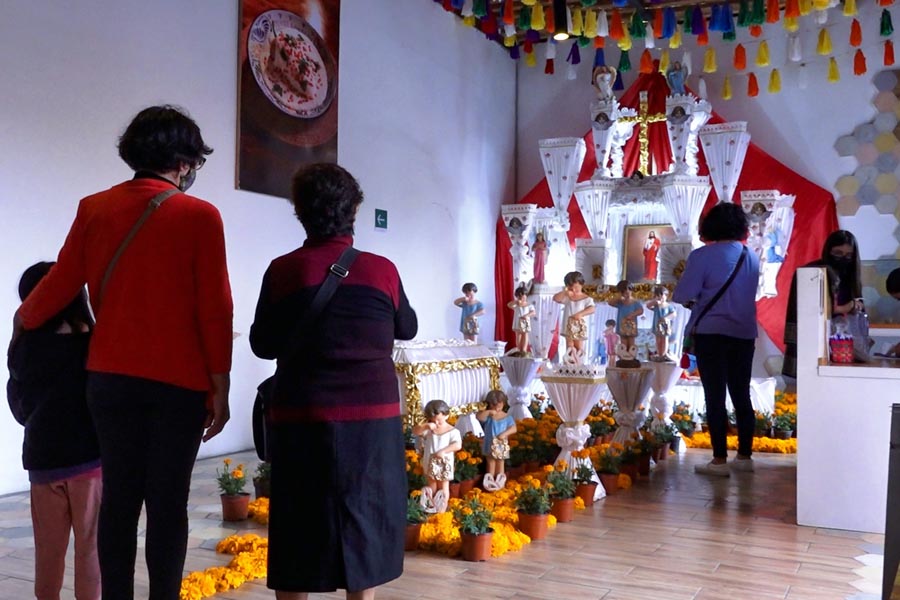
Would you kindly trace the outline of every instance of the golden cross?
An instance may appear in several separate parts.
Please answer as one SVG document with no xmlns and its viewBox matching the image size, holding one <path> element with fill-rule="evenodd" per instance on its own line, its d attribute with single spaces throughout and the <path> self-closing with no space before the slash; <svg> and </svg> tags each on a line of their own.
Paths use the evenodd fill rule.
<svg viewBox="0 0 900 600">
<path fill-rule="evenodd" d="M 638 134 L 640 154 L 639 155 L 639 169 L 642 174 L 649 175 L 649 125 L 652 123 L 661 122 L 666 120 L 666 115 L 662 113 L 649 114 L 648 91 L 641 91 L 639 94 L 639 106 L 638 115 L 633 117 L 619 117 L 619 121 L 626 123 L 635 123 L 640 126 L 640 130 Z"/>
</svg>

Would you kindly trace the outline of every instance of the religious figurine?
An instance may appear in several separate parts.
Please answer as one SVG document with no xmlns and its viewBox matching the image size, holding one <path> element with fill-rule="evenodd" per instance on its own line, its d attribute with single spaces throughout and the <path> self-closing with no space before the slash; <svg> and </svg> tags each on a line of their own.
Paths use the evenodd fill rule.
<svg viewBox="0 0 900 600">
<path fill-rule="evenodd" d="M 505 473 L 505 460 L 509 458 L 510 448 L 509 437 L 516 432 L 515 420 L 504 411 L 508 399 L 504 392 L 497 390 L 492 390 L 485 395 L 486 409 L 476 412 L 476 418 L 482 425 L 484 432 L 482 453 L 486 460 L 486 470 L 483 481 L 484 489 L 488 491 L 496 491 L 504 488 L 507 479 Z"/>
<path fill-rule="evenodd" d="M 459 431 L 447 422 L 450 412 L 449 405 L 442 400 L 432 400 L 427 403 L 423 410 L 426 421 L 413 427 L 412 433 L 423 438 L 424 446 L 422 463 L 428 483 L 423 489 L 422 502 L 427 512 L 445 512 L 450 498 L 449 485 L 454 476 L 455 464 L 455 453 L 462 448 L 462 439 Z"/>
<path fill-rule="evenodd" d="M 534 274 L 533 283 L 545 284 L 545 268 L 548 258 L 549 250 L 543 233 L 539 232 L 535 235 L 535 240 L 532 245 L 531 252 L 533 259 L 533 272 Z"/>
<path fill-rule="evenodd" d="M 617 70 L 610 66 L 602 65 L 594 68 L 592 75 L 592 82 L 597 92 L 598 99 L 602 101 L 607 101 L 614 98 L 613 89 L 617 75 Z"/>
<path fill-rule="evenodd" d="M 686 95 L 685 84 L 690 73 L 684 65 L 679 61 L 674 61 L 666 72 L 666 80 L 671 90 L 672 94 Z"/>
<path fill-rule="evenodd" d="M 607 355 L 607 365 L 614 365 L 616 358 L 616 346 L 620 343 L 620 339 L 616 331 L 616 319 L 608 319 L 605 323 L 606 328 L 603 333 L 604 343 Z"/>
<path fill-rule="evenodd" d="M 672 110 L 667 119 L 670 123 L 677 124 L 681 124 L 688 120 L 689 116 L 686 112 L 683 106 L 675 106 Z"/>
<path fill-rule="evenodd" d="M 567 351 L 572 350 L 581 354 L 584 340 L 588 338 L 588 326 L 585 317 L 594 313 L 595 307 L 593 299 L 582 291 L 585 281 L 583 275 L 577 271 L 566 273 L 564 280 L 565 289 L 552 296 L 554 301 L 564 305 L 563 328 L 560 334 L 566 338 Z"/>
<path fill-rule="evenodd" d="M 636 353 L 635 340 L 638 334 L 637 317 L 643 314 L 644 308 L 640 301 L 635 300 L 632 295 L 634 286 L 626 280 L 622 280 L 614 287 L 620 295 L 607 303 L 611 306 L 617 308 L 616 331 L 622 341 L 616 349 L 616 355 L 624 357 L 617 360 L 616 366 L 628 368 L 639 367 L 641 363 L 635 359 Z"/>
<path fill-rule="evenodd" d="M 658 274 L 658 255 L 660 248 L 661 242 L 656 236 L 655 231 L 651 230 L 648 234 L 648 236 L 644 243 L 642 251 L 644 262 L 644 266 L 643 279 L 656 282 Z"/>
<path fill-rule="evenodd" d="M 477 336 L 479 332 L 477 318 L 485 314 L 484 305 L 474 296 L 477 292 L 477 286 L 473 283 L 469 282 L 462 286 L 463 297 L 458 298 L 453 301 L 454 305 L 462 309 L 460 324 L 460 330 L 466 340 L 477 341 Z"/>
<path fill-rule="evenodd" d="M 672 329 L 671 322 L 674 318 L 676 313 L 674 307 L 668 301 L 668 289 L 664 286 L 658 285 L 653 288 L 654 298 L 647 303 L 647 308 L 653 311 L 652 329 L 656 342 L 656 355 L 653 360 L 671 362 L 672 359 L 668 356 L 669 342 L 672 334 Z"/>
<path fill-rule="evenodd" d="M 536 314 L 533 306 L 528 303 L 527 296 L 527 291 L 524 284 L 518 287 L 514 292 L 515 300 L 508 303 L 508 307 L 514 310 L 513 330 L 516 334 L 516 349 L 522 352 L 527 352 L 529 332 L 531 331 L 531 319 Z"/>
<path fill-rule="evenodd" d="M 601 130 L 605 130 L 610 128 L 612 126 L 613 122 L 610 117 L 606 112 L 600 111 L 594 119 L 597 128 Z"/>
</svg>

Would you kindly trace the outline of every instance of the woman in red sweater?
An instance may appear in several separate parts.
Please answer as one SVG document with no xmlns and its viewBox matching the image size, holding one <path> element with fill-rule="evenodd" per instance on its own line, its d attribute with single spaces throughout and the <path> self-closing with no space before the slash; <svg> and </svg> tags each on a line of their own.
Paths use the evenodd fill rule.
<svg viewBox="0 0 900 600">
<path fill-rule="evenodd" d="M 178 598 L 187 543 L 187 504 L 191 472 L 200 442 L 219 434 L 229 417 L 228 396 L 232 341 L 232 301 L 226 266 L 223 226 L 217 209 L 203 200 L 184 194 L 212 149 L 205 145 L 196 122 L 172 106 L 155 106 L 139 112 L 119 140 L 119 156 L 136 172 L 133 179 L 83 199 L 55 266 L 21 305 L 15 317 L 13 343 L 21 329 L 36 329 L 65 306 L 86 282 L 97 321 L 88 354 L 88 405 L 97 431 L 103 470 L 103 489 L 98 536 L 103 599 L 132 599 L 137 528 L 142 503 L 147 509 L 146 550 L 151 600 Z M 113 270 L 105 277 L 113 256 L 151 201 L 167 190 L 171 195 L 148 217 L 120 255 Z"/>
</svg>

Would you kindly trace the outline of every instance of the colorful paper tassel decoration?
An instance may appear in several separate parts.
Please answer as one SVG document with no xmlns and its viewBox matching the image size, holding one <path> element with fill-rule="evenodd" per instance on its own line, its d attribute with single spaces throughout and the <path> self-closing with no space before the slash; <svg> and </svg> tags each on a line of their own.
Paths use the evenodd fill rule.
<svg viewBox="0 0 900 600">
<path fill-rule="evenodd" d="M 859 76 L 865 74 L 867 71 L 866 58 L 864 54 L 861 49 L 857 49 L 854 56 L 854 75 Z"/>
<path fill-rule="evenodd" d="M 800 7 L 800 0 L 786 0 L 785 7 L 785 11 L 784 16 L 794 18 L 801 16 Z"/>
<path fill-rule="evenodd" d="M 706 22 L 701 9 L 700 5 L 694 5 L 691 20 L 691 32 L 695 35 L 699 35 L 707 31 Z"/>
<path fill-rule="evenodd" d="M 544 9 L 540 6 L 536 6 L 532 10 L 530 27 L 536 31 L 541 31 L 545 29 Z"/>
<path fill-rule="evenodd" d="M 551 40 L 546 43 L 545 68 L 544 70 L 545 74 L 552 75 L 555 71 L 555 61 L 557 44 Z"/>
<path fill-rule="evenodd" d="M 781 90 L 781 78 L 778 69 L 773 69 L 770 74 L 767 90 L 769 94 L 778 94 Z"/>
<path fill-rule="evenodd" d="M 618 69 L 619 73 L 624 73 L 630 71 L 632 67 L 629 55 L 627 51 L 622 51 L 620 55 L 620 59 L 618 65 Z"/>
<path fill-rule="evenodd" d="M 572 26 L 570 34 L 576 36 L 582 36 L 584 27 L 583 21 L 582 12 L 579 8 L 572 9 Z"/>
<path fill-rule="evenodd" d="M 487 15 L 487 0 L 474 0 L 473 7 L 473 15 L 480 19 L 483 18 Z"/>
<path fill-rule="evenodd" d="M 736 40 L 736 31 L 732 30 L 733 31 L 728 31 L 724 32 L 722 36 L 722 40 L 725 41 L 731 42 Z"/>
<path fill-rule="evenodd" d="M 721 13 L 721 31 L 725 34 L 734 34 L 736 30 L 732 7 L 727 1 L 723 6 Z"/>
<path fill-rule="evenodd" d="M 800 62 L 802 59 L 802 51 L 800 39 L 798 35 L 791 35 L 788 39 L 788 57 L 791 62 Z"/>
<path fill-rule="evenodd" d="M 654 49 L 656 45 L 655 42 L 655 34 L 653 26 L 649 23 L 647 26 L 647 34 L 644 39 L 644 44 L 646 49 Z"/>
<path fill-rule="evenodd" d="M 846 16 L 856 16 L 858 13 L 856 0 L 844 0 L 843 15 Z"/>
<path fill-rule="evenodd" d="M 767 0 L 766 7 L 766 14 L 765 21 L 768 23 L 776 23 L 780 17 L 780 13 L 779 0 Z"/>
<path fill-rule="evenodd" d="M 737 27 L 747 27 L 751 24 L 750 21 L 750 9 L 748 0 L 739 0 L 739 9 L 737 21 Z"/>
<path fill-rule="evenodd" d="M 609 37 L 614 40 L 621 40 L 624 36 L 624 26 L 620 11 L 618 9 L 614 9 L 612 13 L 612 18 L 609 27 Z"/>
<path fill-rule="evenodd" d="M 526 6 L 534 6 L 536 2 L 536 0 L 522 0 L 522 4 Z"/>
<path fill-rule="evenodd" d="M 895 61 L 893 44 L 891 40 L 887 40 L 884 44 L 883 61 L 883 66 L 893 66 Z"/>
<path fill-rule="evenodd" d="M 633 41 L 627 29 L 623 33 L 623 37 L 617 41 L 617 45 L 620 50 L 627 51 L 631 49 L 633 45 Z"/>
<path fill-rule="evenodd" d="M 513 4 L 513 0 L 504 0 L 503 19 L 503 24 L 513 25 L 515 22 L 514 8 Z"/>
<path fill-rule="evenodd" d="M 708 91 L 707 84 L 704 77 L 700 76 L 698 80 L 698 96 L 703 100 L 708 100 Z"/>
<path fill-rule="evenodd" d="M 594 56 L 593 67 L 606 66 L 605 54 L 603 49 L 597 49 Z"/>
<path fill-rule="evenodd" d="M 818 11 L 827 11 L 830 4 L 830 0 L 813 0 L 813 8 Z"/>
<path fill-rule="evenodd" d="M 812 0 L 799 0 L 799 7 L 801 16 L 806 16 L 812 12 Z"/>
<path fill-rule="evenodd" d="M 692 55 L 689 51 L 685 51 L 682 55 L 681 63 L 687 74 L 693 73 Z"/>
<path fill-rule="evenodd" d="M 568 55 L 566 61 L 572 65 L 576 65 L 580 64 L 581 60 L 579 46 L 576 42 L 573 41 Z"/>
<path fill-rule="evenodd" d="M 518 44 L 514 44 L 510 49 L 509 55 L 511 59 L 516 60 L 520 59 L 520 49 Z"/>
<path fill-rule="evenodd" d="M 508 48 L 511 48 L 516 45 L 517 37 L 515 34 L 510 36 L 504 36 L 503 45 Z"/>
<path fill-rule="evenodd" d="M 516 24 L 517 29 L 523 31 L 530 29 L 531 21 L 531 9 L 528 7 L 522 6 L 518 14 L 518 20 Z"/>
<path fill-rule="evenodd" d="M 755 61 L 756 66 L 763 67 L 769 66 L 770 62 L 769 51 L 768 45 L 766 40 L 764 40 L 759 44 L 758 48 Z"/>
<path fill-rule="evenodd" d="M 880 29 L 880 34 L 883 38 L 889 36 L 893 33 L 894 29 L 892 24 L 892 20 L 890 12 L 884 8 L 881 14 Z"/>
<path fill-rule="evenodd" d="M 705 50 L 704 57 L 704 62 L 703 73 L 714 73 L 717 71 L 716 56 L 716 51 L 714 47 L 709 47 Z"/>
<path fill-rule="evenodd" d="M 645 49 L 641 55 L 639 66 L 639 72 L 642 74 L 649 74 L 653 72 L 653 61 L 652 56 L 649 49 Z"/>
<path fill-rule="evenodd" d="M 823 26 L 827 23 L 828 19 L 828 13 L 826 8 L 822 10 L 816 10 L 814 13 L 814 20 L 817 25 Z"/>
<path fill-rule="evenodd" d="M 681 30 L 676 28 L 676 29 L 669 41 L 669 49 L 676 49 L 680 48 L 682 41 L 682 37 Z"/>
<path fill-rule="evenodd" d="M 686 34 L 692 32 L 692 8 L 688 7 L 684 9 L 683 18 L 683 32 Z"/>
<path fill-rule="evenodd" d="M 722 91 L 722 100 L 728 100 L 732 99 L 732 90 L 730 77 L 727 74 L 724 79 Z"/>
<path fill-rule="evenodd" d="M 597 21 L 597 37 L 606 37 L 610 35 L 608 16 L 605 10 L 600 10 L 598 14 Z"/>
<path fill-rule="evenodd" d="M 632 16 L 629 28 L 629 32 L 632 38 L 642 39 L 646 37 L 646 26 L 638 11 L 635 11 Z"/>
<path fill-rule="evenodd" d="M 598 25 L 597 12 L 593 10 L 587 10 L 585 13 L 586 16 L 584 26 L 584 37 L 593 38 L 597 36 L 598 32 Z"/>
<path fill-rule="evenodd" d="M 594 47 L 596 48 L 600 48 L 602 49 L 605 45 L 605 38 L 603 37 L 598 36 L 594 38 Z"/>
<path fill-rule="evenodd" d="M 799 30 L 799 17 L 789 17 L 785 16 L 783 20 L 783 28 L 787 31 L 791 33 L 795 32 Z"/>
<path fill-rule="evenodd" d="M 878 6 L 884 7 L 891 6 L 893 5 L 894 1 L 895 0 L 878 0 Z"/>
<path fill-rule="evenodd" d="M 817 51 L 818 55 L 827 56 L 832 53 L 832 45 L 827 28 L 822 28 L 819 32 L 818 36 Z"/>
<path fill-rule="evenodd" d="M 464 25 L 468 26 L 469 27 L 473 27 L 476 25 L 477 21 L 476 17 L 474 15 L 464 16 L 463 21 Z"/>
<path fill-rule="evenodd" d="M 596 0 L 582 0 L 582 7 L 587 8 L 595 5 L 596 4 Z"/>
<path fill-rule="evenodd" d="M 662 37 L 661 34 L 663 27 L 663 9 L 654 9 L 653 14 L 652 27 L 654 32 L 660 37 Z"/>
<path fill-rule="evenodd" d="M 668 49 L 663 49 L 661 53 L 659 64 L 659 72 L 665 74 L 669 67 L 670 63 L 670 57 Z"/>
<path fill-rule="evenodd" d="M 752 2 L 749 20 L 750 25 L 761 25 L 765 20 L 765 7 L 764 0 L 752 0 Z"/>
<path fill-rule="evenodd" d="M 850 36 L 849 40 L 851 47 L 860 47 L 862 40 L 862 33 L 860 24 L 857 19 L 853 19 L 851 26 Z"/>
<path fill-rule="evenodd" d="M 757 79 L 754 73 L 749 73 L 747 93 L 748 97 L 754 97 L 758 96 L 759 92 L 759 88 Z"/>
<path fill-rule="evenodd" d="M 840 80 L 840 76 L 838 67 L 836 59 L 832 56 L 829 60 L 829 64 L 828 75 L 827 79 L 829 83 L 834 83 Z"/>
<path fill-rule="evenodd" d="M 624 85 L 621 72 L 617 70 L 616 80 L 613 86 L 613 90 L 620 91 L 624 90 Z"/>
<path fill-rule="evenodd" d="M 756 38 L 761 36 L 763 30 L 761 26 L 756 24 L 754 24 L 749 27 L 749 31 L 752 37 Z"/>
<path fill-rule="evenodd" d="M 708 31 L 705 30 L 696 36 L 696 42 L 698 46 L 706 46 L 709 42 L 709 38 Z"/>
<path fill-rule="evenodd" d="M 722 6 L 718 4 L 712 5 L 708 27 L 708 31 L 721 31 L 720 26 Z"/>
<path fill-rule="evenodd" d="M 460 11 L 461 16 L 466 17 L 473 16 L 473 0 L 461 0 L 458 2 L 453 3 Z"/>
<path fill-rule="evenodd" d="M 747 65 L 746 52 L 745 47 L 741 44 L 737 44 L 734 51 L 733 65 L 736 70 L 741 70 L 745 69 Z"/>
<path fill-rule="evenodd" d="M 555 20 L 554 11 L 552 5 L 545 8 L 545 16 L 544 14 L 545 27 L 548 33 L 549 33 L 548 37 L 552 38 L 552 35 L 555 30 Z"/>
<path fill-rule="evenodd" d="M 532 42 L 527 41 L 523 44 L 523 48 L 525 55 L 525 62 L 526 66 L 531 67 L 536 66 L 536 58 L 534 50 L 534 46 Z"/>
</svg>

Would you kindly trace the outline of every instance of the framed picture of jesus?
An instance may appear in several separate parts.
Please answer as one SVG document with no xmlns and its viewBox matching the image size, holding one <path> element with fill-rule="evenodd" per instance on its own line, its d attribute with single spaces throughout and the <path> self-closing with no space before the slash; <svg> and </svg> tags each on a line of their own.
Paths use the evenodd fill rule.
<svg viewBox="0 0 900 600">
<path fill-rule="evenodd" d="M 625 279 L 632 283 L 648 283 L 658 281 L 659 273 L 659 254 L 661 242 L 665 239 L 674 237 L 674 230 L 670 225 L 662 224 L 642 225 L 629 225 L 625 227 L 622 254 L 623 258 L 622 271 Z"/>
</svg>

